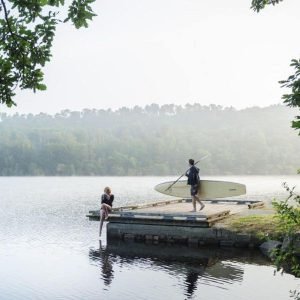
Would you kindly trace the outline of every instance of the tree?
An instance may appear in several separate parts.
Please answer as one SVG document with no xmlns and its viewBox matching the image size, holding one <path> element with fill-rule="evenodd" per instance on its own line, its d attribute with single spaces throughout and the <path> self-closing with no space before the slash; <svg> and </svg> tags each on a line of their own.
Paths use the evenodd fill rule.
<svg viewBox="0 0 300 300">
<path fill-rule="evenodd" d="M 92 19 L 95 15 L 90 5 L 96 0 L 73 0 L 68 6 L 64 0 L 33 0 L 29 1 L 19 0 L 0 0 L 0 103 L 5 104 L 9 107 L 16 104 L 13 100 L 16 88 L 34 90 L 45 90 L 46 86 L 43 82 L 44 76 L 42 69 L 49 60 L 50 62 L 52 44 L 55 34 L 56 26 L 60 23 L 70 22 L 77 28 L 88 27 L 88 21 Z M 65 16 L 59 18 L 63 13 L 64 9 L 66 12 Z"/>
<path fill-rule="evenodd" d="M 300 276 L 300 264 L 298 255 L 294 243 L 289 241 L 294 239 L 299 228 L 299 210 L 300 196 L 294 193 L 294 188 L 290 189 L 286 184 L 285 187 L 290 194 L 286 201 L 273 202 L 273 204 L 277 212 L 277 216 L 284 227 L 287 235 L 285 237 L 289 242 L 287 247 L 283 247 L 275 253 L 276 259 L 275 261 L 278 268 L 284 268 L 288 267 L 293 274 L 298 277 Z M 291 92 L 282 96 L 285 104 L 290 107 L 297 107 L 300 111 L 300 59 L 292 59 L 290 66 L 295 68 L 295 73 L 284 80 L 278 82 L 283 86 L 289 88 Z M 252 8 L 258 12 L 266 6 L 271 4 L 274 5 L 284 0 L 252 0 Z M 300 118 L 299 114 L 293 122 L 292 120 L 292 127 L 300 131 Z M 291 291 L 291 296 L 296 300 L 300 300 L 300 294 L 299 290 Z M 289 205 L 287 201 L 291 198 L 295 201 L 293 205 Z M 297 173 L 300 173 L 299 169 Z"/>
<path fill-rule="evenodd" d="M 286 80 L 279 81 L 282 87 L 287 87 L 292 91 L 288 94 L 283 94 L 282 98 L 287 106 L 292 107 L 297 107 L 300 111 L 300 59 L 292 59 L 290 66 L 294 68 L 295 72 L 294 74 L 289 76 Z M 268 5 L 275 5 L 284 0 L 252 0 L 252 4 L 251 8 L 258 12 L 263 9 Z M 292 128 L 295 128 L 296 130 L 300 130 L 300 117 L 298 114 L 292 122 Z M 300 136 L 300 131 L 299 134 Z"/>
</svg>

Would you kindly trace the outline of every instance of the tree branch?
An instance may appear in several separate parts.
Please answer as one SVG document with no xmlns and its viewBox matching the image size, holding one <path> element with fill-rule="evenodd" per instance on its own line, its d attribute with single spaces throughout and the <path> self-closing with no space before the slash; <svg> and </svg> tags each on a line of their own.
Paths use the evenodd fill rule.
<svg viewBox="0 0 300 300">
<path fill-rule="evenodd" d="M 4 0 L 1 0 L 1 3 L 4 11 L 5 19 L 6 22 L 9 30 L 12 35 L 14 35 L 13 31 L 12 30 L 11 26 L 9 22 L 9 17 L 8 13 Z"/>
<path fill-rule="evenodd" d="M 1 0 L 1 4 L 2 4 L 4 10 L 5 20 L 7 24 L 9 31 L 12 36 L 15 36 L 19 38 L 25 40 L 23 41 L 30 42 L 27 39 L 20 35 L 14 32 L 13 31 L 11 27 L 11 25 L 9 21 L 9 14 L 6 7 L 4 0 Z"/>
</svg>

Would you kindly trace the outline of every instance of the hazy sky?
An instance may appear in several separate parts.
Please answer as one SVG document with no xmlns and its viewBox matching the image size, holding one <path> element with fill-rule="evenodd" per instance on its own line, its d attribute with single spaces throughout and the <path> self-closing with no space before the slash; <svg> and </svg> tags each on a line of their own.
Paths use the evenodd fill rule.
<svg viewBox="0 0 300 300">
<path fill-rule="evenodd" d="M 67 25 L 59 25 L 53 50 L 53 58 L 45 70 L 45 81 L 48 87 L 48 91 L 35 93 L 21 90 L 15 99 L 19 106 L 11 112 L 42 112 L 54 113 L 63 109 L 79 110 L 83 108 L 118 108 L 123 106 L 146 105 L 154 102 L 159 104 L 170 103 L 181 104 L 198 102 L 204 105 L 212 103 L 240 108 L 256 105 L 261 106 L 280 103 L 283 90 L 279 87 L 278 80 L 285 79 L 292 71 L 289 65 L 291 59 L 300 57 L 300 41 L 299 36 L 300 20 L 299 16 L 300 0 L 286 0 L 275 7 L 271 6 L 258 14 L 250 10 L 251 0 L 214 0 L 97 0 L 93 7 L 98 15 L 87 29 L 77 30 Z"/>
</svg>

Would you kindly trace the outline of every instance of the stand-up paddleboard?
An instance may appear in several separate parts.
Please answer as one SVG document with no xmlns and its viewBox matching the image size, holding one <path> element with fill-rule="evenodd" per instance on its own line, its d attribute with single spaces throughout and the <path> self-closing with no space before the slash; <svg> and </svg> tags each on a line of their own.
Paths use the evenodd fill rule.
<svg viewBox="0 0 300 300">
<path fill-rule="evenodd" d="M 202 180 L 200 182 L 200 187 L 197 196 L 202 199 L 209 199 L 231 197 L 246 194 L 246 186 L 243 184 L 231 182 L 224 181 Z M 155 190 L 161 193 L 172 196 L 177 197 L 187 198 L 191 197 L 190 190 L 190 185 L 187 185 L 187 180 L 182 180 L 177 182 L 170 188 L 169 187 L 173 183 L 172 181 L 159 184 L 155 186 Z"/>
</svg>

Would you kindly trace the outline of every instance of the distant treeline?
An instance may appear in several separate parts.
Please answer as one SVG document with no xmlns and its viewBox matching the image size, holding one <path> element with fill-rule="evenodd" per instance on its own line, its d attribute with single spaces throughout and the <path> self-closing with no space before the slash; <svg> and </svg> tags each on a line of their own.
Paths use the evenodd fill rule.
<svg viewBox="0 0 300 300">
<path fill-rule="evenodd" d="M 255 107 L 239 110 L 214 105 L 204 106 L 197 104 L 188 104 L 183 107 L 170 104 L 161 106 L 154 104 L 145 107 L 123 108 L 115 111 L 107 110 L 86 109 L 80 112 L 65 110 L 53 116 L 42 113 L 38 115 L 17 115 L 10 116 L 0 113 L 0 176 L 22 175 L 177 175 L 186 169 L 188 158 L 198 159 L 207 154 L 211 155 L 200 164 L 202 174 L 211 175 L 234 174 L 295 174 L 300 165 L 300 136 L 289 126 L 296 112 L 289 108 L 279 105 L 262 108 Z"/>
</svg>

